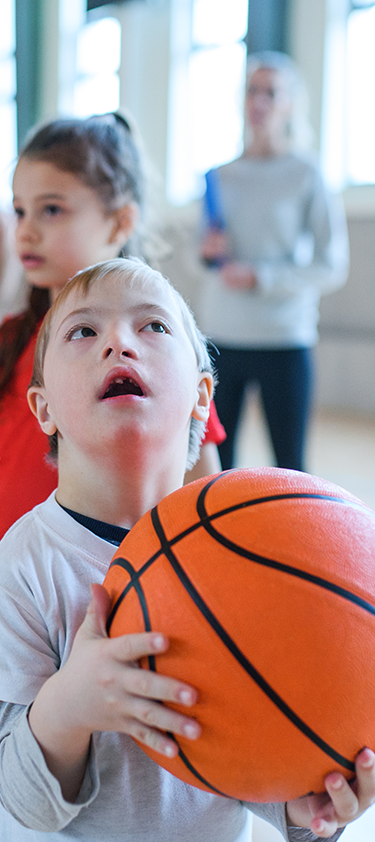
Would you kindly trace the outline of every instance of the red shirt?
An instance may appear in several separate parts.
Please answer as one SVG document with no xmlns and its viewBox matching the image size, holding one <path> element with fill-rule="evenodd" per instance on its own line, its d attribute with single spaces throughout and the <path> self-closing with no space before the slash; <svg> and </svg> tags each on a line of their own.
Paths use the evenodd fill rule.
<svg viewBox="0 0 375 842">
<path fill-rule="evenodd" d="M 226 433 L 224 428 L 219 419 L 214 401 L 211 401 L 210 408 L 210 413 L 208 421 L 206 426 L 206 430 L 205 437 L 202 444 L 205 444 L 209 442 L 213 442 L 217 445 L 221 444 L 226 438 Z"/>
<path fill-rule="evenodd" d="M 0 404 L 0 537 L 22 515 L 46 498 L 57 487 L 57 469 L 46 463 L 46 456 L 49 450 L 48 438 L 41 430 L 27 403 L 26 395 L 32 374 L 34 351 L 36 340 L 36 334 L 30 341 L 16 365 L 15 374 L 9 389 Z"/>
</svg>

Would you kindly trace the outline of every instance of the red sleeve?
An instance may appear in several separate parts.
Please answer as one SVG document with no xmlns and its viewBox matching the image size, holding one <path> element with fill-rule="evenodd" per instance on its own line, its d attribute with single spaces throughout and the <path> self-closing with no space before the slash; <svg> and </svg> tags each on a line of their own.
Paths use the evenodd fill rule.
<svg viewBox="0 0 375 842">
<path fill-rule="evenodd" d="M 206 427 L 206 433 L 202 443 L 203 445 L 212 442 L 217 445 L 221 444 L 226 438 L 226 433 L 224 428 L 219 419 L 214 401 L 211 401 L 210 408 L 210 413 L 208 421 Z"/>
</svg>

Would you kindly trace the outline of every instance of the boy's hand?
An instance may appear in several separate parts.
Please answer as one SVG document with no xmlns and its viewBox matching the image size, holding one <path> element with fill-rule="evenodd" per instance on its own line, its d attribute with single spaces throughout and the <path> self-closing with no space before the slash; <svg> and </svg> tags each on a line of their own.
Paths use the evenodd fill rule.
<svg viewBox="0 0 375 842">
<path fill-rule="evenodd" d="M 109 611 L 109 597 L 104 587 L 95 583 L 92 587 L 92 597 L 85 619 L 76 635 L 71 652 L 65 665 L 44 683 L 29 711 L 30 727 L 42 750 L 49 769 L 59 781 L 65 798 L 73 802 L 79 793 L 86 767 L 91 736 L 94 731 L 115 731 L 128 734 L 161 754 L 172 757 L 178 753 L 177 744 L 163 732 L 171 732 L 192 739 L 199 737 L 201 730 L 197 722 L 165 706 L 160 702 L 175 702 L 189 707 L 196 701 L 197 693 L 193 688 L 179 681 L 139 667 L 139 660 L 143 657 L 163 652 L 169 647 L 167 637 L 157 633 L 131 634 L 109 639 L 106 632 L 106 622 Z"/>
<path fill-rule="evenodd" d="M 197 693 L 193 688 L 179 681 L 139 667 L 139 660 L 145 656 L 158 654 L 167 650 L 169 643 L 165 636 L 156 632 L 125 635 L 109 639 L 106 632 L 106 622 L 109 611 L 109 597 L 103 586 L 97 584 L 92 586 L 92 598 L 84 621 L 77 633 L 68 661 L 61 671 L 61 678 L 65 670 L 65 681 L 69 682 L 74 700 L 69 718 L 73 720 L 75 728 L 81 722 L 82 726 L 90 731 L 117 731 L 129 734 L 156 751 L 170 757 L 177 755 L 178 747 L 164 732 L 171 732 L 195 740 L 200 734 L 200 727 L 196 721 L 178 713 L 159 703 L 168 701 L 190 706 L 196 701 Z"/>
<path fill-rule="evenodd" d="M 303 827 L 308 827 L 318 836 L 325 838 L 332 836 L 338 828 L 342 827 L 358 818 L 370 806 L 375 802 L 375 755 L 371 750 L 366 748 L 358 756 L 356 762 L 356 777 L 350 784 L 339 772 L 333 772 L 325 778 L 326 792 L 319 795 L 308 796 L 292 801 L 287 802 L 287 816 L 288 824 Z"/>
</svg>

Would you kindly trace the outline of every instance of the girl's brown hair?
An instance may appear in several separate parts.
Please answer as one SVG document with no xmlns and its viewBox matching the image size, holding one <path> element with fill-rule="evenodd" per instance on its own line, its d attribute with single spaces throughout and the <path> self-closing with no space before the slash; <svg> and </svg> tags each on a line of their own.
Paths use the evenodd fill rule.
<svg viewBox="0 0 375 842">
<path fill-rule="evenodd" d="M 142 212 L 144 200 L 144 186 L 143 171 L 138 144 L 128 121 L 119 114 L 107 114 L 81 119 L 58 119 L 37 128 L 28 136 L 18 158 L 50 163 L 62 171 L 73 173 L 87 186 L 95 190 L 106 210 L 111 212 L 130 202 L 136 202 Z M 9 388 L 17 362 L 51 304 L 49 290 L 31 286 L 27 309 L 22 313 L 5 321 L 0 329 L 0 400 Z M 148 258 L 146 238 L 143 231 L 142 214 L 136 237 L 129 242 L 129 251 Z"/>
</svg>

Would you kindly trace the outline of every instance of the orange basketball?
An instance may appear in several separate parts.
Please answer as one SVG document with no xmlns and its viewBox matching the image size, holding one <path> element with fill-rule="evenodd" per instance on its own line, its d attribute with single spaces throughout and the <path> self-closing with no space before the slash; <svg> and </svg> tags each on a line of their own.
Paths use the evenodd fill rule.
<svg viewBox="0 0 375 842">
<path fill-rule="evenodd" d="M 194 742 L 178 737 L 179 756 L 171 760 L 141 746 L 158 763 L 191 785 L 239 799 L 255 801 L 284 801 L 324 788 L 324 775 L 338 768 L 349 778 L 353 776 L 355 755 L 366 745 L 375 750 L 375 514 L 350 493 L 326 481 L 299 472 L 269 468 L 231 471 L 199 480 L 168 496 L 134 526 L 116 553 L 104 582 L 113 601 L 108 626 L 110 635 L 151 630 L 164 632 L 170 639 L 169 651 L 141 665 L 178 678 L 196 687 L 200 697 L 191 712 L 202 725 L 202 736 Z"/>
</svg>

